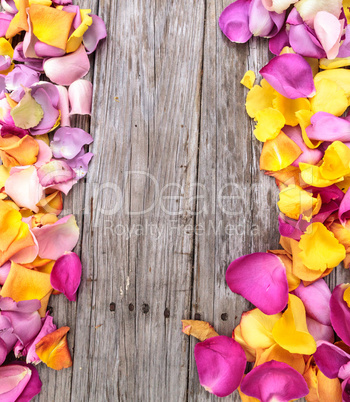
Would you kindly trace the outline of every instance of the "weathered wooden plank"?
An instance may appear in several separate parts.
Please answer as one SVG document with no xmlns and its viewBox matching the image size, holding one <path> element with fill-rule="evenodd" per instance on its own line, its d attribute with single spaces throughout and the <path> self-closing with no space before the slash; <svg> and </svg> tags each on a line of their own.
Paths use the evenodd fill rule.
<svg viewBox="0 0 350 402">
<path fill-rule="evenodd" d="M 192 318 L 200 318 L 212 322 L 219 333 L 230 336 L 233 329 L 239 322 L 241 313 L 250 308 L 249 303 L 242 298 L 231 293 L 226 284 L 225 277 L 226 268 L 232 260 L 244 254 L 276 247 L 278 243 L 277 212 L 274 198 L 278 192 L 273 181 L 260 172 L 258 163 L 261 146 L 253 136 L 251 119 L 246 115 L 244 103 L 247 90 L 239 83 L 248 68 L 257 72 L 268 60 L 268 43 L 256 39 L 244 45 L 230 43 L 222 34 L 217 23 L 220 13 L 231 1 L 212 1 L 207 1 L 202 100 L 201 131 L 199 159 L 199 181 L 208 196 L 207 208 L 203 211 L 198 203 L 197 224 L 205 228 L 204 236 L 196 236 L 196 256 L 194 268 L 194 282 Z M 193 354 L 195 340 L 191 340 L 189 376 L 189 400 L 218 400 L 199 386 Z M 236 401 L 241 400 L 236 392 L 229 400 Z"/>
</svg>

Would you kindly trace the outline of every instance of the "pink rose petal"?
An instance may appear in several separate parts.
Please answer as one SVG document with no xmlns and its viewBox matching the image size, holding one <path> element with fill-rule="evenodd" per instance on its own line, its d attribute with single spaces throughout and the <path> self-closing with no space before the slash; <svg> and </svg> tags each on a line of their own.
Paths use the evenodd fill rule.
<svg viewBox="0 0 350 402">
<path fill-rule="evenodd" d="M 329 141 L 340 141 L 345 142 L 350 141 L 350 122 L 343 118 L 337 117 L 329 113 L 323 112 L 316 112 L 311 118 L 311 125 L 306 128 L 306 132 L 308 137 L 312 140 Z"/>
<path fill-rule="evenodd" d="M 340 20 L 332 14 L 328 12 L 324 11 L 319 11 L 316 15 L 314 19 L 314 27 L 316 34 L 326 53 L 328 59 L 333 59 L 337 57 L 339 50 L 340 45 L 340 41 L 342 36 L 344 25 L 344 20 Z"/>
<path fill-rule="evenodd" d="M 285 363 L 279 362 L 272 360 L 254 368 L 251 372 L 246 375 L 241 384 L 241 391 L 245 394 L 258 399 L 262 402 L 271 402 L 273 401 L 286 402 L 306 396 L 309 392 L 306 382 L 301 374 Z"/>
<path fill-rule="evenodd" d="M 84 34 L 83 37 L 83 42 L 88 54 L 90 54 L 95 51 L 98 44 L 100 40 L 104 39 L 107 35 L 107 32 L 106 27 L 104 21 L 98 16 L 93 14 L 89 15 L 92 17 L 93 22 L 92 24 Z"/>
<path fill-rule="evenodd" d="M 282 54 L 284 55 L 274 57 L 267 65 L 260 70 L 261 75 L 265 78 L 274 89 L 284 96 L 291 99 L 296 99 L 302 97 L 312 97 L 316 93 L 314 84 L 312 71 L 310 66 L 303 57 L 297 54 Z"/>
<path fill-rule="evenodd" d="M 196 344 L 194 352 L 200 383 L 206 390 L 220 397 L 224 397 L 230 395 L 239 385 L 243 376 L 246 365 L 246 356 L 241 346 L 231 338 L 224 336 L 217 336 Z"/>
<path fill-rule="evenodd" d="M 327 325 L 331 325 L 330 318 L 330 309 L 329 304 L 331 296 L 331 292 L 327 284 L 323 279 L 319 279 L 319 280 L 308 286 L 304 286 L 302 282 L 297 289 L 295 289 L 293 293 L 301 299 L 305 307 L 307 315 L 322 324 Z"/>
<path fill-rule="evenodd" d="M 81 115 L 91 115 L 92 97 L 92 83 L 86 80 L 81 79 L 76 81 L 71 84 L 68 91 L 71 108 L 70 115 L 78 114 Z"/>
<path fill-rule="evenodd" d="M 56 290 L 61 292 L 66 296 L 68 300 L 72 301 L 76 301 L 76 293 L 80 284 L 82 271 L 81 261 L 77 254 L 73 252 L 68 252 L 63 255 L 56 261 L 54 266 L 50 275 L 50 279 L 52 287 Z"/>
<path fill-rule="evenodd" d="M 35 212 L 39 211 L 37 204 L 44 196 L 43 188 L 40 183 L 38 177 L 37 172 L 34 166 L 28 167 L 15 167 L 11 169 L 10 175 L 5 184 L 5 191 L 7 195 L 9 195 L 18 206 L 27 208 Z"/>
<path fill-rule="evenodd" d="M 59 93 L 59 97 L 58 108 L 61 112 L 61 126 L 65 126 L 70 127 L 69 103 L 68 91 L 64 86 L 56 86 Z"/>
<path fill-rule="evenodd" d="M 57 130 L 51 143 L 51 148 L 53 152 L 54 157 L 59 158 L 72 159 L 78 155 L 84 145 L 92 144 L 93 140 L 92 136 L 83 130 L 78 128 L 68 128 L 64 127 Z"/>
<path fill-rule="evenodd" d="M 325 325 L 307 316 L 306 319 L 308 330 L 312 336 L 315 340 L 316 341 L 321 341 L 334 342 L 334 333 L 333 329 L 331 325 Z"/>
<path fill-rule="evenodd" d="M 24 363 L 25 362 L 13 362 L 11 365 L 15 366 L 16 365 L 24 367 L 30 370 L 31 374 L 30 378 L 26 386 L 20 395 L 17 397 L 16 402 L 26 402 L 31 401 L 34 397 L 40 393 L 42 387 L 42 383 L 39 377 L 38 371 L 37 370 L 33 365 Z"/>
<path fill-rule="evenodd" d="M 70 251 L 76 246 L 79 238 L 79 229 L 76 223 L 75 217 L 73 215 L 69 215 L 60 219 L 54 224 L 33 228 L 32 231 L 38 241 L 39 247 L 39 257 L 44 258 L 55 260 L 62 256 L 65 252 Z"/>
<path fill-rule="evenodd" d="M 286 306 L 288 302 L 288 284 L 286 274 L 286 270 L 280 259 L 276 255 L 265 253 L 255 253 L 249 255 L 240 257 L 231 263 L 226 272 L 226 280 L 230 289 L 234 292 L 239 294 L 244 297 L 266 314 L 270 315 L 275 314 L 283 310 Z"/>
<path fill-rule="evenodd" d="M 90 68 L 90 63 L 87 54 L 83 45 L 82 45 L 74 52 L 61 57 L 55 57 L 47 59 L 44 63 L 44 71 L 48 78 L 54 83 L 60 85 L 71 85 L 75 81 L 85 76 L 88 72 Z"/>
<path fill-rule="evenodd" d="M 227 38 L 232 42 L 245 43 L 251 38 L 252 34 L 249 28 L 249 18 L 250 0 L 237 0 L 236 2 L 232 3 L 224 9 L 222 13 L 219 18 L 219 26 L 222 31 Z"/>
</svg>

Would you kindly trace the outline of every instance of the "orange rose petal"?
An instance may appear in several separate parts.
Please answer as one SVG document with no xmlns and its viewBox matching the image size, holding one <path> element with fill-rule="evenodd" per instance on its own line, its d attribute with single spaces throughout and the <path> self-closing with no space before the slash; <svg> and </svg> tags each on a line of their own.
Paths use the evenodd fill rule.
<svg viewBox="0 0 350 402">
<path fill-rule="evenodd" d="M 66 49 L 67 42 L 72 23 L 76 14 L 41 5 L 32 4 L 29 9 L 29 14 L 33 27 L 33 34 L 41 41 L 51 46 L 64 50 Z"/>
<path fill-rule="evenodd" d="M 20 165 L 22 166 L 33 165 L 37 161 L 37 157 L 39 150 L 39 146 L 37 141 L 32 137 L 27 135 L 22 138 L 14 135 L 12 136 L 0 137 L 0 156 L 3 161 L 4 167 L 12 167 Z"/>
<path fill-rule="evenodd" d="M 13 37 L 24 30 L 24 31 L 28 31 L 29 29 L 26 10 L 29 6 L 29 0 L 19 0 L 19 11 L 14 17 L 11 21 L 7 31 L 6 34 L 6 38 L 11 38 Z"/>
<path fill-rule="evenodd" d="M 64 368 L 72 367 L 72 361 L 70 352 L 68 347 L 67 338 L 67 333 L 70 328 L 68 327 L 61 327 L 55 331 L 43 337 L 36 345 L 35 349 L 36 353 L 41 360 L 49 367 L 55 370 L 60 370 Z"/>
<path fill-rule="evenodd" d="M 61 212 L 63 208 L 63 200 L 61 191 L 57 191 L 53 193 L 48 195 L 43 199 L 38 202 L 37 206 L 39 207 L 39 213 L 52 214 L 59 215 Z"/>
</svg>

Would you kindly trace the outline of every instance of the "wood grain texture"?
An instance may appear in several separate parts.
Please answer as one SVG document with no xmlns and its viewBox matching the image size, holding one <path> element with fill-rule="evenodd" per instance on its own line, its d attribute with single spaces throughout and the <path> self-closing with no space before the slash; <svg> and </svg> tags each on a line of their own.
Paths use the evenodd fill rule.
<svg viewBox="0 0 350 402">
<path fill-rule="evenodd" d="M 91 121 L 77 119 L 76 124 L 91 131 L 96 141 L 90 148 L 96 154 L 86 180 L 75 187 L 65 201 L 66 212 L 76 214 L 81 231 L 81 242 L 78 249 L 83 261 L 84 272 L 77 303 L 67 303 L 61 295 L 51 301 L 56 324 L 70 326 L 69 342 L 74 360 L 73 368 L 57 373 L 41 366 L 43 391 L 36 401 L 102 401 L 219 401 L 200 387 L 193 357 L 194 341 L 181 333 L 181 318 L 199 318 L 211 322 L 221 334 L 230 335 L 242 312 L 250 307 L 248 302 L 230 292 L 225 282 L 225 271 L 230 262 L 241 255 L 278 247 L 278 235 L 276 201 L 277 191 L 273 180 L 259 172 L 258 163 L 261 146 L 252 136 L 252 123 L 246 114 L 244 104 L 247 91 L 239 82 L 248 68 L 257 72 L 268 60 L 267 41 L 254 39 L 247 45 L 233 45 L 222 34 L 217 25 L 218 16 L 231 0 L 98 0 L 79 0 L 79 4 L 99 14 L 107 24 L 108 38 L 96 52 L 90 77 L 94 85 L 93 115 Z M 226 401 L 239 401 L 237 393 Z"/>
</svg>

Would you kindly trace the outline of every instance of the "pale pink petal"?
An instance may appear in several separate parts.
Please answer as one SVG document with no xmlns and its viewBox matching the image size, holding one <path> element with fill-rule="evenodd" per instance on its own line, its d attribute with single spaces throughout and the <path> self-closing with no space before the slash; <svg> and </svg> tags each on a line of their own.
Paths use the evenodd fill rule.
<svg viewBox="0 0 350 402">
<path fill-rule="evenodd" d="M 91 115 L 92 97 L 92 83 L 86 80 L 81 79 L 72 83 L 69 87 L 68 94 L 69 92 L 69 98 L 71 109 L 70 116 L 75 114 L 84 115 Z"/>
<path fill-rule="evenodd" d="M 90 54 L 95 51 L 96 48 L 100 40 L 104 39 L 107 35 L 107 32 L 106 27 L 104 21 L 98 16 L 93 14 L 89 15 L 92 17 L 93 22 L 92 24 L 84 34 L 83 37 L 83 42 L 88 54 Z"/>
<path fill-rule="evenodd" d="M 317 365 L 323 374 L 329 378 L 337 378 L 339 371 L 342 366 L 347 364 L 350 360 L 350 355 L 335 345 L 331 343 L 324 341 L 318 341 L 317 344 L 317 349 L 314 354 L 314 358 Z"/>
<path fill-rule="evenodd" d="M 34 165 L 38 168 L 39 168 L 50 161 L 52 157 L 52 152 L 50 148 L 45 142 L 41 140 L 37 140 L 37 141 L 39 145 L 39 152 L 38 154 L 37 161 Z"/>
<path fill-rule="evenodd" d="M 56 57 L 48 59 L 44 62 L 44 71 L 47 76 L 50 80 L 56 84 L 61 85 L 71 85 L 75 81 L 85 76 L 88 72 L 90 68 L 90 63 L 87 54 L 83 45 L 82 45 L 74 52 L 61 57 Z"/>
<path fill-rule="evenodd" d="M 74 171 L 65 161 L 61 160 L 54 160 L 54 159 L 49 162 L 43 165 L 38 169 L 37 174 L 40 183 L 44 188 L 53 187 L 58 184 L 68 182 L 75 178 L 76 175 Z"/>
<path fill-rule="evenodd" d="M 11 169 L 10 176 L 7 180 L 5 184 L 5 191 L 12 199 L 18 206 L 27 208 L 35 212 L 40 211 L 36 204 L 44 197 L 44 193 L 42 185 L 40 184 L 37 172 L 34 166 L 28 167 L 15 167 Z"/>
<path fill-rule="evenodd" d="M 332 14 L 325 11 L 321 11 L 316 14 L 314 21 L 314 27 L 316 34 L 326 53 L 328 59 L 333 59 L 337 57 L 339 50 L 340 44 L 340 40 L 343 32 L 344 24 L 344 20 L 340 20 Z"/>
<path fill-rule="evenodd" d="M 286 306 L 288 302 L 288 284 L 286 274 L 286 270 L 280 259 L 275 255 L 267 253 L 255 253 L 249 255 L 240 257 L 231 263 L 226 272 L 226 280 L 230 289 L 234 292 L 240 294 L 266 314 L 272 315 L 282 311 Z"/>
<path fill-rule="evenodd" d="M 239 385 L 243 376 L 246 365 L 246 356 L 241 346 L 231 338 L 224 336 L 217 336 L 196 344 L 194 352 L 200 383 L 207 391 L 221 397 L 229 396 Z"/>
<path fill-rule="evenodd" d="M 232 42 L 245 43 L 251 38 L 252 34 L 249 28 L 249 16 L 250 0 L 238 0 L 226 7 L 222 13 L 219 18 L 219 26 L 226 37 Z"/>
<path fill-rule="evenodd" d="M 62 127 L 56 131 L 52 142 L 51 143 L 51 147 L 53 154 L 55 158 L 59 158 L 72 159 L 78 155 L 84 145 L 92 144 L 93 140 L 92 136 L 83 130 L 78 128 L 72 128 Z"/>
<path fill-rule="evenodd" d="M 80 259 L 76 253 L 72 252 L 68 252 L 63 255 L 55 262 L 54 266 L 50 275 L 50 279 L 51 285 L 54 289 L 62 293 L 66 296 L 68 300 L 72 301 L 76 301 L 76 293 L 80 284 L 82 271 L 82 267 Z"/>
<path fill-rule="evenodd" d="M 267 65 L 260 70 L 261 75 L 269 82 L 272 87 L 285 97 L 292 99 L 296 99 L 302 97 L 312 97 L 315 93 L 315 89 L 312 71 L 310 66 L 303 57 L 297 54 L 282 54 L 284 55 L 274 57 Z"/>
<path fill-rule="evenodd" d="M 15 4 L 14 0 L 1 0 L 1 4 L 4 9 L 7 13 L 14 14 L 16 14 L 18 11 Z"/>
<path fill-rule="evenodd" d="M 329 304 L 331 296 L 331 292 L 327 284 L 323 279 L 319 279 L 319 280 L 308 286 L 304 286 L 302 282 L 297 289 L 295 289 L 293 293 L 301 299 L 305 307 L 307 315 L 317 321 L 325 325 L 331 325 L 330 316 L 330 309 Z"/>
<path fill-rule="evenodd" d="M 70 251 L 76 246 L 79 238 L 79 229 L 76 223 L 75 217 L 73 215 L 69 215 L 60 219 L 54 224 L 33 228 L 32 230 L 39 244 L 39 257 L 55 260 L 62 256 L 65 252 Z"/>
<path fill-rule="evenodd" d="M 258 399 L 262 402 L 271 402 L 273 401 L 286 402 L 306 396 L 309 392 L 306 382 L 301 374 L 285 363 L 279 362 L 272 360 L 254 368 L 253 370 L 246 375 L 241 384 L 241 391 L 245 394 Z"/>
<path fill-rule="evenodd" d="M 59 85 L 55 87 L 57 87 L 59 94 L 59 98 L 58 107 L 61 112 L 61 126 L 66 126 L 70 127 L 69 103 L 68 90 L 63 86 Z"/>
</svg>

